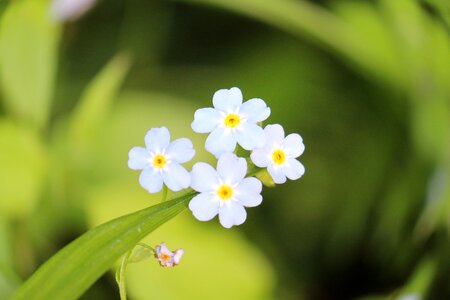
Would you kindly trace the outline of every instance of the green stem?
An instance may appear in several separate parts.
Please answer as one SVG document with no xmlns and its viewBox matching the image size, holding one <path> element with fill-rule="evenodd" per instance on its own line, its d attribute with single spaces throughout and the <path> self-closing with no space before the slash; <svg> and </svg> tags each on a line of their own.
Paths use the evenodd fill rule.
<svg viewBox="0 0 450 300">
<path fill-rule="evenodd" d="M 128 260 L 133 250 L 132 248 L 131 250 L 129 250 L 123 258 L 121 263 L 120 268 L 118 279 L 118 283 L 120 294 L 120 298 L 121 300 L 125 300 L 127 299 L 126 292 L 126 281 L 125 274 L 128 263 Z"/>
<path fill-rule="evenodd" d="M 161 202 L 163 202 L 167 200 L 168 189 L 166 185 L 164 183 L 163 187 L 163 191 L 162 198 Z"/>
<path fill-rule="evenodd" d="M 247 163 L 247 172 L 246 177 L 251 177 L 257 175 L 255 174 L 262 170 L 262 168 L 259 168 L 255 165 L 253 163 L 250 158 L 251 157 L 247 157 L 246 159 Z"/>
<path fill-rule="evenodd" d="M 117 269 L 116 274 L 116 280 L 118 284 L 120 294 L 120 298 L 121 300 L 125 300 L 127 299 L 126 290 L 126 275 L 125 277 L 127 267 L 132 253 L 133 253 L 134 247 L 126 253 L 122 259 L 120 267 Z M 138 245 L 149 250 L 153 253 L 155 253 L 155 252 L 154 248 L 148 245 L 141 242 L 140 242 L 136 244 Z"/>
</svg>

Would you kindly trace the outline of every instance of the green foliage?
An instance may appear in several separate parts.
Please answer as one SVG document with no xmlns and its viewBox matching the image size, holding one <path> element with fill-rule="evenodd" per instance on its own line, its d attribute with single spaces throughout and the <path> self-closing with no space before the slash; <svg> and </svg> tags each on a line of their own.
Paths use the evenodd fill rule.
<svg viewBox="0 0 450 300">
<path fill-rule="evenodd" d="M 1 299 L 10 299 L 21 283 L 21 281 L 18 276 L 14 273 L 10 267 L 2 265 L 0 265 L 0 295 Z"/>
<path fill-rule="evenodd" d="M 189 193 L 174 199 L 148 208 L 113 220 L 91 230 L 60 251 L 47 262 L 18 290 L 12 299 L 76 299 L 105 272 L 110 268 L 117 259 L 143 238 L 186 208 L 188 202 L 194 194 Z"/>
<path fill-rule="evenodd" d="M 5 105 L 9 112 L 21 122 L 42 129 L 46 124 L 50 115 L 51 102 L 53 94 L 57 59 L 57 50 L 60 34 L 60 26 L 49 18 L 47 0 L 20 0 L 11 2 L 2 16 L 0 26 L 0 78 L 2 83 Z"/>
<path fill-rule="evenodd" d="M 124 54 L 117 56 L 96 76 L 85 90 L 76 108 L 73 113 L 70 128 L 70 146 L 75 156 L 75 164 L 81 163 L 89 151 L 90 145 L 98 136 L 101 132 L 111 107 L 128 70 L 130 63 L 129 58 Z"/>
<path fill-rule="evenodd" d="M 79 21 L 63 25 L 50 19 L 48 0 L 17 0 L 0 2 L 0 298 L 8 299 L 41 263 L 49 259 L 21 288 L 17 298 L 72 299 L 83 295 L 87 299 L 109 299 L 118 294 L 110 272 L 119 257 L 143 238 L 150 246 L 164 240 L 170 247 L 186 249 L 181 266 L 170 270 L 161 269 L 155 260 L 147 260 L 128 266 L 127 287 L 130 297 L 141 299 L 320 299 L 351 298 L 371 294 L 363 299 L 393 299 L 411 293 L 438 299 L 448 298 L 450 210 L 450 50 L 448 1 L 442 0 L 314 1 L 286 0 L 182 0 L 174 4 L 166 1 L 99 1 L 96 7 Z M 187 198 L 146 208 L 160 200 L 160 195 L 151 195 L 137 186 L 138 173 L 126 168 L 127 151 L 132 147 L 143 143 L 143 136 L 150 127 L 168 126 L 174 138 L 187 137 L 194 141 L 197 161 L 214 161 L 203 149 L 205 136 L 193 134 L 189 126 L 196 108 L 209 105 L 214 89 L 240 85 L 246 98 L 262 97 L 272 109 L 272 123 L 286 124 L 286 132 L 301 132 L 307 146 L 302 161 L 308 169 L 303 179 L 265 190 L 263 205 L 250 212 L 248 221 L 235 231 L 195 221 L 187 212 L 147 237 L 146 234 L 186 207 Z M 81 234 L 80 238 L 59 252 L 60 248 Z M 101 284 L 92 284 L 106 272 Z M 59 85 L 54 98 L 55 82 Z"/>
<path fill-rule="evenodd" d="M 42 189 L 43 179 L 47 171 L 47 149 L 34 130 L 27 128 L 8 118 L 0 118 L 0 166 L 0 200 L 0 213 L 5 217 L 13 216 L 18 217 L 23 217 L 29 215 L 33 210 L 39 199 L 39 194 Z"/>
</svg>

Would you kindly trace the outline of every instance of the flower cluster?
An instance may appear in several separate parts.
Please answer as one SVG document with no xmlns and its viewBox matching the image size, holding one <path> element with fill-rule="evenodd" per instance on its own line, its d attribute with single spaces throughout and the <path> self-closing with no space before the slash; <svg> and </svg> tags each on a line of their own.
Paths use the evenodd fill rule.
<svg viewBox="0 0 450 300">
<path fill-rule="evenodd" d="M 135 147 L 130 150 L 128 165 L 132 170 L 142 170 L 139 181 L 142 186 L 151 193 L 159 192 L 165 185 L 174 192 L 190 187 L 198 193 L 189 203 L 189 207 L 195 217 L 201 221 L 209 221 L 217 215 L 222 226 L 226 228 L 242 224 L 247 218 L 245 207 L 258 206 L 262 201 L 262 184 L 260 180 L 250 175 L 247 160 L 234 154 L 237 145 L 250 152 L 249 158 L 255 167 L 266 169 L 275 183 L 282 184 L 288 179 L 295 180 L 301 177 L 305 171 L 304 167 L 297 159 L 305 149 L 301 136 L 297 134 L 285 135 L 283 127 L 278 124 L 267 125 L 264 129 L 259 125 L 270 116 L 271 110 L 262 99 L 256 98 L 244 102 L 240 88 L 220 89 L 213 95 L 213 107 L 197 109 L 191 127 L 195 133 L 209 133 L 204 147 L 218 159 L 216 168 L 204 162 L 197 162 L 190 173 L 181 165 L 194 157 L 195 153 L 192 143 L 189 139 L 183 138 L 170 142 L 170 133 L 166 127 L 152 128 L 145 136 L 145 147 Z"/>
</svg>

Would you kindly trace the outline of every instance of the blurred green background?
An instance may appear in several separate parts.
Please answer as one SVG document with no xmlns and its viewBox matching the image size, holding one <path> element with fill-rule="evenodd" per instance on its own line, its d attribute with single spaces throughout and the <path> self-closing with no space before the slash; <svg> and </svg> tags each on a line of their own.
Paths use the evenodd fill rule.
<svg viewBox="0 0 450 300">
<path fill-rule="evenodd" d="M 210 106 L 213 93 L 220 88 L 241 87 L 245 99 L 263 98 L 273 111 L 267 122 L 282 124 L 287 133 L 299 132 L 307 146 L 300 159 L 308 171 L 300 180 L 264 190 L 262 206 L 248 210 L 247 222 L 228 231 L 217 222 L 200 223 L 187 211 L 150 235 L 145 241 L 152 245 L 165 241 L 171 249 L 185 248 L 182 265 L 174 269 L 161 269 L 154 259 L 128 266 L 128 294 L 131 299 L 401 299 L 450 299 L 450 3 L 446 0 L 389 0 L 355 1 L 333 0 L 260 0 L 100 1 L 86 14 L 70 21 L 56 20 L 48 0 L 2 0 L 0 8 L 0 299 L 7 299 L 33 271 L 59 249 L 95 225 L 159 202 L 160 195 L 150 195 L 138 185 L 138 173 L 127 169 L 128 149 L 142 144 L 145 133 L 151 127 L 168 126 L 174 138 L 187 137 L 193 140 L 197 151 L 194 161 L 215 161 L 203 148 L 206 135 L 194 134 L 190 128 L 196 108 Z M 89 289 L 82 299 L 119 299 L 113 272 L 105 275 Z"/>
</svg>

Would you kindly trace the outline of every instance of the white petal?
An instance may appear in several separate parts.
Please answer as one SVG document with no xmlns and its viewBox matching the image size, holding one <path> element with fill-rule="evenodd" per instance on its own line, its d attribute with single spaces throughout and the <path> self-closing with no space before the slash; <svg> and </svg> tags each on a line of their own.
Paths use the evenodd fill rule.
<svg viewBox="0 0 450 300">
<path fill-rule="evenodd" d="M 236 132 L 236 139 L 239 144 L 246 150 L 252 150 L 256 148 L 260 148 L 263 147 L 266 141 L 265 133 L 263 129 L 257 125 L 252 123 L 246 123 L 242 125 L 242 129 Z"/>
<path fill-rule="evenodd" d="M 162 173 L 162 177 L 164 182 L 170 190 L 177 192 L 190 186 L 190 174 L 186 170 L 186 169 L 176 162 L 172 162 L 171 164 L 167 166 L 167 170 Z"/>
<path fill-rule="evenodd" d="M 243 103 L 240 109 L 240 113 L 246 117 L 249 121 L 255 123 L 260 122 L 266 120 L 269 116 L 271 112 L 270 108 L 268 108 L 266 104 L 263 100 L 258 98 L 254 98 L 247 101 Z"/>
<path fill-rule="evenodd" d="M 136 170 L 140 170 L 145 168 L 149 166 L 150 165 L 149 161 L 150 157 L 148 150 L 142 147 L 133 147 L 129 152 L 129 156 L 128 165 L 130 169 Z"/>
<path fill-rule="evenodd" d="M 271 161 L 270 152 L 268 151 L 264 148 L 261 148 L 253 150 L 250 156 L 253 163 L 257 166 L 261 168 L 267 167 Z"/>
<path fill-rule="evenodd" d="M 214 186 L 216 186 L 219 184 L 218 177 L 216 170 L 211 166 L 207 163 L 199 162 L 194 165 L 191 174 L 191 187 L 195 190 L 199 192 L 205 192 L 214 190 Z"/>
<path fill-rule="evenodd" d="M 220 178 L 225 182 L 229 184 L 235 184 L 241 181 L 245 176 L 247 172 L 247 163 L 245 159 L 237 157 L 235 154 L 229 152 L 220 156 L 217 165 L 217 172 Z"/>
<path fill-rule="evenodd" d="M 170 141 L 170 135 L 169 130 L 165 127 L 162 127 L 158 128 L 153 128 L 148 131 L 145 137 L 145 142 L 147 149 L 148 149 L 153 152 L 160 152 L 168 146 Z"/>
<path fill-rule="evenodd" d="M 230 89 L 223 89 L 219 90 L 214 94 L 213 99 L 213 103 L 214 107 L 223 111 L 226 112 L 236 111 L 237 108 L 242 104 L 242 100 L 243 98 L 242 93 L 240 89 L 236 87 L 234 87 Z"/>
<path fill-rule="evenodd" d="M 173 260 L 176 265 L 178 265 L 184 253 L 184 250 L 182 249 L 178 249 L 177 251 L 176 249 L 174 256 L 173 255 Z"/>
<path fill-rule="evenodd" d="M 201 133 L 207 133 L 212 131 L 219 124 L 221 120 L 221 116 L 220 112 L 213 108 L 201 108 L 203 109 L 198 109 L 195 113 L 194 117 L 194 121 L 192 122 L 191 127 L 194 132 Z"/>
<path fill-rule="evenodd" d="M 260 194 L 262 190 L 262 182 L 257 179 L 253 177 L 249 177 L 244 179 L 235 189 L 236 197 L 238 199 L 239 203 L 245 206 L 249 207 L 253 207 L 257 206 L 261 203 L 263 198 Z"/>
<path fill-rule="evenodd" d="M 208 221 L 212 219 L 217 215 L 219 208 L 219 201 L 215 200 L 211 193 L 201 193 L 193 198 L 189 203 L 189 208 L 193 213 L 196 218 L 201 221 Z"/>
<path fill-rule="evenodd" d="M 162 188 L 163 184 L 163 181 L 160 174 L 156 172 L 151 168 L 147 168 L 142 171 L 140 176 L 139 179 L 141 186 L 151 193 L 155 193 L 159 192 Z"/>
<path fill-rule="evenodd" d="M 166 150 L 166 154 L 168 155 L 170 159 L 174 160 L 179 163 L 183 163 L 188 161 L 192 159 L 192 158 L 195 154 L 195 150 L 193 149 L 193 145 L 191 141 L 189 139 L 185 138 L 180 138 L 170 143 Z"/>
<path fill-rule="evenodd" d="M 286 177 L 281 167 L 274 167 L 273 164 L 269 164 L 268 168 L 267 169 L 275 183 L 280 184 L 286 182 Z"/>
<path fill-rule="evenodd" d="M 304 174 L 305 170 L 304 166 L 297 160 L 292 158 L 291 157 L 283 166 L 283 171 L 288 178 L 292 180 L 294 180 L 298 179 Z"/>
<path fill-rule="evenodd" d="M 247 214 L 243 206 L 235 202 L 230 202 L 220 208 L 219 213 L 219 219 L 222 226 L 226 228 L 230 228 L 235 225 L 241 225 L 246 220 Z"/>
<path fill-rule="evenodd" d="M 205 146 L 206 150 L 218 157 L 222 154 L 228 152 L 233 152 L 236 146 L 236 139 L 231 131 L 226 130 L 222 128 L 216 128 L 208 137 L 206 141 Z"/>
<path fill-rule="evenodd" d="M 164 242 L 162 242 L 160 246 L 158 246 L 157 250 L 156 248 L 157 252 L 158 253 L 159 253 L 171 256 L 173 255 L 173 252 L 169 250 Z"/>
<path fill-rule="evenodd" d="M 304 151 L 305 147 L 303 143 L 303 141 L 300 135 L 296 134 L 289 134 L 285 139 L 283 143 L 283 147 L 289 156 L 296 158 L 300 156 Z"/>
<path fill-rule="evenodd" d="M 269 124 L 271 125 L 267 125 L 264 129 L 266 135 L 267 143 L 272 145 L 281 146 L 284 140 L 284 130 L 282 126 L 278 124 Z"/>
</svg>

